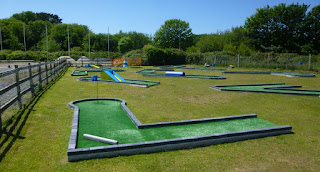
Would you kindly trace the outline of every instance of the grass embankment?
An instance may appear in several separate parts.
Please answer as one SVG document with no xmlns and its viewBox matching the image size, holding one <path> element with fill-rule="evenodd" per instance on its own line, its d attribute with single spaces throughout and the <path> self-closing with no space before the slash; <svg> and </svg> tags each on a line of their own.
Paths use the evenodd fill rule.
<svg viewBox="0 0 320 172">
<path fill-rule="evenodd" d="M 148 78 L 134 72 L 141 69 L 125 69 L 128 71 L 117 74 L 125 78 L 145 80 L 160 81 L 160 85 L 148 88 L 132 87 L 127 85 L 98 83 L 86 82 L 80 82 L 70 75 L 74 68 L 69 68 L 68 73 L 39 98 L 35 105 L 30 107 L 15 121 L 16 125 L 12 128 L 12 132 L 5 134 L 1 137 L 1 156 L 0 171 L 139 171 L 253 171 L 320 171 L 320 139 L 319 135 L 320 131 L 320 97 L 273 94 L 230 92 L 219 91 L 209 88 L 210 85 L 250 84 L 261 83 L 277 83 L 284 82 L 289 85 L 302 85 L 304 89 L 312 89 L 319 90 L 320 81 L 319 76 L 312 78 L 293 78 L 269 75 L 260 75 L 222 74 L 218 71 L 205 71 L 185 70 L 186 75 L 219 75 L 226 76 L 227 80 L 181 79 L 183 78 L 160 77 Z M 70 133 L 73 110 L 66 105 L 71 101 L 86 98 L 97 98 L 97 91 L 99 97 L 112 97 L 126 100 L 130 109 L 142 123 L 150 123 L 235 115 L 257 113 L 259 118 L 281 125 L 291 125 L 295 134 L 264 138 L 192 149 L 149 154 L 90 160 L 73 163 L 68 163 L 66 154 Z M 8 134 L 8 139 L 4 140 Z"/>
</svg>

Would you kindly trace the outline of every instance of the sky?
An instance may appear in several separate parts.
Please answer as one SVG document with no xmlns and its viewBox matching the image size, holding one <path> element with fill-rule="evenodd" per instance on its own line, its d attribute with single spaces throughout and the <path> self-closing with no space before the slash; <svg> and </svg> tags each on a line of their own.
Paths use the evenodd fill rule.
<svg viewBox="0 0 320 172">
<path fill-rule="evenodd" d="M 93 33 L 108 33 L 108 26 L 110 34 L 116 34 L 121 30 L 124 32 L 135 31 L 147 34 L 153 34 L 163 25 L 166 20 L 173 19 L 179 19 L 188 22 L 191 29 L 194 34 L 214 33 L 231 29 L 231 28 L 244 25 L 246 19 L 255 13 L 257 8 L 262 8 L 268 5 L 273 6 L 282 3 L 290 4 L 295 3 L 310 5 L 309 9 L 320 4 L 320 0 L 228 0 L 90 0 L 53 0 L 49 1 L 45 0 L 0 0 L 0 19 L 8 18 L 16 13 L 20 13 L 24 11 L 40 12 L 44 12 L 58 15 L 62 20 L 63 23 L 75 23 L 88 26 Z"/>
</svg>

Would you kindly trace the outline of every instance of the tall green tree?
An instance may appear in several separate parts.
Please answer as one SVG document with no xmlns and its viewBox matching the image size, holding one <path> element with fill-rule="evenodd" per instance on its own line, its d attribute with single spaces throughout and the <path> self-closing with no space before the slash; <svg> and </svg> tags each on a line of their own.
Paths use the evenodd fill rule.
<svg viewBox="0 0 320 172">
<path fill-rule="evenodd" d="M 258 9 L 255 14 L 247 18 L 245 23 L 245 27 L 248 31 L 249 37 L 253 39 L 255 48 L 262 51 L 288 52 L 299 53 L 301 50 L 301 46 L 305 45 L 306 41 L 305 34 L 306 36 L 305 22 L 307 18 L 306 13 L 309 6 L 304 4 L 301 5 L 297 3 L 297 4 L 286 5 L 285 3 L 282 3 L 277 6 L 272 7 L 268 6 Z"/>
<path fill-rule="evenodd" d="M 189 26 L 189 23 L 181 20 L 179 19 L 170 19 L 172 20 L 167 20 L 157 31 L 155 34 L 154 40 L 154 44 L 159 47 L 164 48 L 179 48 L 179 41 L 180 43 L 180 48 L 184 50 L 185 50 L 193 44 L 193 37 L 192 30 Z"/>
<path fill-rule="evenodd" d="M 309 30 L 308 34 L 307 35 L 308 40 L 310 40 L 309 44 L 306 45 L 311 47 L 310 48 L 309 52 L 313 51 L 316 53 L 320 53 L 320 15 L 320 5 L 319 5 L 314 7 L 307 13 L 308 18 L 306 22 L 306 26 Z M 308 51 L 307 49 L 306 51 Z"/>
<path fill-rule="evenodd" d="M 128 36 L 124 37 L 123 37 L 119 40 L 118 45 L 118 50 L 122 53 L 128 52 L 128 51 L 132 50 L 133 46 L 133 42 L 131 38 Z"/>
</svg>

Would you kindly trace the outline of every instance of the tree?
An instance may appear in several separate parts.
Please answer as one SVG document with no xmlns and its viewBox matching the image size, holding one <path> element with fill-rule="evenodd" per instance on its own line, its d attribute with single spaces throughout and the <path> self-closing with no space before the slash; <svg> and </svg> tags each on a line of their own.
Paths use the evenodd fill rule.
<svg viewBox="0 0 320 172">
<path fill-rule="evenodd" d="M 13 18 L 14 18 L 23 22 L 27 24 L 31 21 L 36 21 L 37 19 L 36 14 L 31 11 L 23 11 L 25 12 L 13 14 L 12 17 Z"/>
<path fill-rule="evenodd" d="M 267 6 L 263 8 L 257 9 L 256 13 L 248 18 L 245 23 L 245 27 L 248 31 L 249 37 L 253 39 L 255 48 L 262 51 L 292 52 L 300 52 L 301 47 L 306 43 L 305 35 L 306 35 L 305 25 L 306 17 L 306 12 L 309 6 L 304 4 L 300 5 L 298 3 L 289 5 L 288 6 L 284 3 L 283 3 L 273 7 Z"/>
<path fill-rule="evenodd" d="M 35 13 L 37 20 L 48 21 L 52 23 L 53 24 L 58 24 L 62 23 L 62 19 L 60 19 L 58 15 L 51 14 L 42 12 L 38 13 Z"/>
<path fill-rule="evenodd" d="M 118 50 L 122 53 L 127 52 L 131 50 L 132 50 L 133 46 L 133 42 L 131 38 L 128 36 L 121 38 L 118 43 Z"/>
<path fill-rule="evenodd" d="M 310 30 L 307 37 L 310 41 L 309 44 L 304 47 L 304 50 L 309 53 L 313 51 L 317 51 L 317 53 L 320 53 L 319 46 L 320 48 L 320 5 L 314 7 L 308 12 L 307 17 L 306 27 Z"/>
<path fill-rule="evenodd" d="M 224 45 L 226 41 L 224 40 L 222 35 L 212 34 L 213 35 L 208 35 L 202 36 L 198 42 L 197 41 L 196 47 L 198 47 L 202 53 L 209 52 L 218 51 L 222 51 L 224 47 Z"/>
<path fill-rule="evenodd" d="M 165 21 L 165 22 L 155 34 L 154 41 L 155 45 L 162 48 L 179 48 L 183 49 L 184 50 L 191 46 L 192 46 L 193 40 L 192 28 L 189 28 L 189 23 L 181 20 L 179 19 L 173 19 Z M 180 43 L 180 47 L 179 46 Z"/>
</svg>

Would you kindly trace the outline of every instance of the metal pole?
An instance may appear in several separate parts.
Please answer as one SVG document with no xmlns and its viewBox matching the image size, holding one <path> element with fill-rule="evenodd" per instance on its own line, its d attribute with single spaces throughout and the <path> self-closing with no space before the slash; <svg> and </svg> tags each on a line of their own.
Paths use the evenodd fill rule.
<svg viewBox="0 0 320 172">
<path fill-rule="evenodd" d="M 311 69 L 311 57 L 312 57 L 310 53 L 309 56 L 309 67 L 308 65 L 309 69 L 310 71 Z"/>
<path fill-rule="evenodd" d="M 24 38 L 24 42 L 25 54 L 26 56 L 26 44 L 25 31 L 25 25 L 23 25 L 23 30 Z"/>
<path fill-rule="evenodd" d="M 69 34 L 69 25 L 67 25 L 68 39 L 68 54 L 70 58 L 70 47 Z"/>
<path fill-rule="evenodd" d="M 108 59 L 109 57 L 109 26 L 108 28 Z"/>
<path fill-rule="evenodd" d="M 88 36 L 89 42 L 88 40 L 89 48 L 89 58 L 91 61 L 90 50 L 90 30 Z"/>
<path fill-rule="evenodd" d="M 0 38 L 1 52 L 2 58 L 4 61 L 3 56 L 3 52 L 2 41 L 2 37 L 1 28 L 1 24 L 0 27 Z"/>
<path fill-rule="evenodd" d="M 238 54 L 238 67 L 240 67 L 240 54 Z"/>
<path fill-rule="evenodd" d="M 181 33 L 180 26 L 180 18 L 179 21 L 178 25 L 179 29 L 178 27 L 179 33 L 179 51 L 180 49 L 180 38 L 181 37 L 180 33 L 181 35 L 180 31 Z"/>
<path fill-rule="evenodd" d="M 47 24 L 46 26 L 46 44 L 47 58 L 47 62 L 48 60 L 48 39 L 47 28 Z"/>
</svg>

